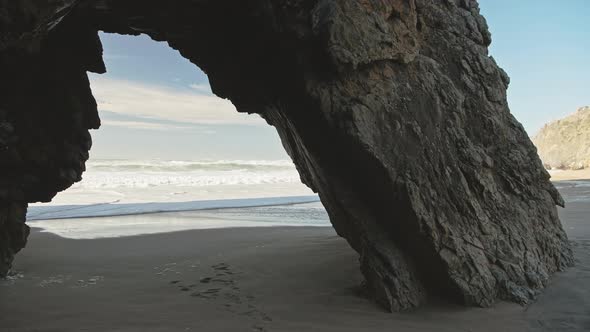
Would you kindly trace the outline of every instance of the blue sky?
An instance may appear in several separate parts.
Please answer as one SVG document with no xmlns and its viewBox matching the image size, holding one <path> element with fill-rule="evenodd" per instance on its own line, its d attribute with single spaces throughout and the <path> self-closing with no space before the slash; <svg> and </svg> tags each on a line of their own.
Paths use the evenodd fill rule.
<svg viewBox="0 0 590 332">
<path fill-rule="evenodd" d="M 590 105 L 590 0 L 479 0 L 481 12 L 487 20 L 492 36 L 491 54 L 512 79 L 508 91 L 508 100 L 512 112 L 532 137 L 546 122 L 557 119 L 574 112 L 578 107 Z"/>
<path fill-rule="evenodd" d="M 94 158 L 229 159 L 287 159 L 274 129 L 257 116 L 237 113 L 230 102 L 216 97 L 211 93 L 206 75 L 165 43 L 152 41 L 148 36 L 121 36 L 101 33 L 104 50 L 104 57 L 108 72 L 103 75 L 90 74 L 92 88 L 98 103 L 103 125 L 101 129 L 93 132 L 94 145 L 90 155 Z M 569 0 L 560 2 L 545 0 L 480 0 L 480 6 L 492 33 L 490 53 L 511 78 L 508 94 L 511 110 L 531 136 L 545 123 L 574 112 L 578 107 L 590 104 L 590 67 L 587 62 L 590 54 L 590 26 L 588 22 L 590 11 L 590 0 Z"/>
</svg>

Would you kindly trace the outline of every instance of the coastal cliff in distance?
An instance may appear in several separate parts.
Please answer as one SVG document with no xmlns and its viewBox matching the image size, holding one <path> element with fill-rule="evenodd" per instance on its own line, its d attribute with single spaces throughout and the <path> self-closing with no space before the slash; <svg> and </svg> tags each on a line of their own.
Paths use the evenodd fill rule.
<svg viewBox="0 0 590 332">
<path fill-rule="evenodd" d="M 532 140 L 538 150 L 538 153 L 544 165 L 548 169 L 567 169 L 571 170 L 590 169 L 590 106 L 580 107 L 575 113 L 562 119 L 551 122 L 547 124 L 534 136 Z"/>
</svg>

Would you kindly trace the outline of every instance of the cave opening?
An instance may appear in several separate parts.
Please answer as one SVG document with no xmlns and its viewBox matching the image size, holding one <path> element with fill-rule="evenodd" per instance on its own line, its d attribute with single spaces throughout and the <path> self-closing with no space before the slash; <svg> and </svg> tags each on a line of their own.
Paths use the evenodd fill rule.
<svg viewBox="0 0 590 332">
<path fill-rule="evenodd" d="M 231 102 L 212 93 L 207 75 L 164 42 L 153 40 L 145 34 L 135 36 L 100 33 L 107 72 L 103 74 L 89 73 L 90 84 L 101 118 L 101 130 L 93 131 L 94 144 L 92 155 L 100 157 L 105 156 L 118 158 L 142 154 L 150 158 L 178 159 L 184 157 L 199 159 L 288 159 L 274 130 L 257 114 L 238 113 Z M 103 145 L 116 146 L 118 151 L 105 151 Z M 129 135 L 114 131 L 114 127 L 125 128 Z M 135 130 L 152 131 L 150 136 Z M 187 134 L 182 136 L 174 136 L 176 132 Z"/>
<path fill-rule="evenodd" d="M 270 126 L 257 114 L 238 113 L 232 103 L 213 94 L 206 74 L 163 42 L 155 41 L 145 34 L 134 36 L 100 32 L 100 37 L 103 48 L 103 58 L 107 71 L 102 74 L 88 73 L 91 88 L 101 120 L 100 129 L 91 131 L 92 146 L 82 179 L 54 197 L 50 203 L 31 204 L 28 215 L 31 225 L 68 238 L 98 238 L 106 236 L 125 236 L 191 228 L 216 227 L 215 223 L 198 224 L 199 219 L 192 225 L 185 219 L 180 226 L 169 227 L 171 222 L 154 223 L 155 217 L 144 223 L 141 216 L 132 215 L 164 211 L 168 212 L 215 207 L 223 208 L 272 205 L 305 202 L 310 210 L 300 209 L 297 217 L 273 221 L 277 224 L 293 225 L 294 218 L 299 218 L 301 225 L 329 225 L 328 218 L 314 193 L 301 182 L 294 164 L 286 153 L 274 128 Z M 106 217 L 112 215 L 130 215 L 118 225 L 109 220 L 98 221 L 77 219 L 68 223 L 57 223 L 46 220 L 62 218 Z M 244 225 L 256 225 L 260 218 L 249 213 L 252 220 L 245 220 Z M 239 222 L 232 223 L 221 219 L 218 227 L 240 226 Z M 135 225 L 133 229 L 124 226 L 129 221 Z M 71 205 L 79 206 L 72 213 Z"/>
<path fill-rule="evenodd" d="M 61 2 L 9 6 L 8 10 L 22 19 L 16 23 L 0 21 L 16 31 L 2 36 L 0 66 L 2 70 L 0 110 L 3 170 L 0 185 L 0 275 L 5 274 L 29 235 L 24 216 L 29 202 L 46 202 L 81 179 L 92 143 L 89 130 L 100 127 L 96 101 L 86 72 L 105 73 L 105 67 L 98 31 L 138 36 L 142 33 L 167 44 L 206 72 L 215 95 L 231 100 L 240 113 L 258 113 L 277 130 L 284 148 L 295 163 L 302 181 L 320 195 L 335 230 L 360 254 L 361 269 L 370 294 L 390 311 L 408 310 L 424 304 L 435 288 L 448 288 L 447 298 L 458 299 L 465 305 L 492 306 L 499 298 L 522 303 L 530 300 L 554 272 L 573 263 L 571 248 L 554 206 L 564 202 L 550 181 L 528 137 L 509 110 L 505 93 L 510 80 L 489 55 L 490 34 L 475 2 L 389 1 L 375 3 L 363 1 L 190 1 L 174 2 L 101 0 Z M 133 119 L 110 110 L 104 117 L 108 127 L 184 126 L 186 121 L 165 122 L 137 113 Z M 428 285 L 442 279 L 448 286 Z M 539 232 L 522 232 L 534 228 Z"/>
</svg>

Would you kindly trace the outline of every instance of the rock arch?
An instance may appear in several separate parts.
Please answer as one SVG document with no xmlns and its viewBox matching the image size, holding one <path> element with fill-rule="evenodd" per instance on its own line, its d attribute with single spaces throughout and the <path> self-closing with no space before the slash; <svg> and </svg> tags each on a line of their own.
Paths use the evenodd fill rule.
<svg viewBox="0 0 590 332">
<path fill-rule="evenodd" d="M 572 264 L 572 254 L 554 206 L 563 204 L 524 129 L 509 112 L 505 93 L 510 79 L 486 53 L 491 37 L 475 0 L 285 0 L 277 1 L 187 0 L 171 2 L 136 0 L 62 0 L 42 4 L 26 1 L 0 0 L 0 169 L 0 272 L 6 273 L 15 253 L 25 245 L 28 229 L 24 223 L 27 202 L 46 201 L 81 178 L 92 142 L 88 130 L 101 125 L 85 71 L 105 73 L 98 30 L 129 35 L 144 33 L 156 40 L 165 41 L 208 74 L 214 94 L 231 100 L 240 112 L 258 113 L 277 129 L 286 150 L 292 156 L 303 181 L 320 195 L 336 231 L 357 251 L 369 294 L 391 311 L 417 307 L 433 294 L 467 305 L 488 306 L 499 298 L 525 303 L 544 286 L 552 273 Z"/>
</svg>

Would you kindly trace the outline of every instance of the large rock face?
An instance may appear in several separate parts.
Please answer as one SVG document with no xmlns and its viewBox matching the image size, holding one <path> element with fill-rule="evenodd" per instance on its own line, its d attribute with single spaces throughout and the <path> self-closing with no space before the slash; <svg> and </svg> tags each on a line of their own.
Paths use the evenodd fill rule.
<svg viewBox="0 0 590 332">
<path fill-rule="evenodd" d="M 85 71 L 105 72 L 97 30 L 126 34 L 144 33 L 156 40 L 164 40 L 208 74 L 214 94 L 231 100 L 240 112 L 257 112 L 275 127 L 306 184 L 318 192 L 337 232 L 357 251 L 369 294 L 390 310 L 405 310 L 421 305 L 430 294 L 468 305 L 488 306 L 498 299 L 526 302 L 545 285 L 552 273 L 572 263 L 572 255 L 555 208 L 563 203 L 521 125 L 510 115 L 505 96 L 509 78 L 486 53 L 491 36 L 474 0 L 291 0 L 273 1 L 203 0 L 163 1 L 147 0 L 53 1 L 44 5 L 27 1 L 0 0 L 0 87 L 1 143 L 0 201 L 22 207 L 26 202 L 45 201 L 80 179 L 91 143 L 87 130 L 100 126 Z M 24 244 L 21 231 L 9 231 L 24 226 L 21 214 L 7 214 L 9 220 L 0 224 L 0 232 L 12 240 L 0 243 L 2 253 Z M 0 262 L 7 266 L 11 257 Z"/>
<path fill-rule="evenodd" d="M 539 155 L 547 169 L 583 169 L 590 168 L 590 106 L 586 106 L 578 109 L 576 113 L 559 120 L 547 124 L 533 137 L 533 142 L 537 147 Z"/>
</svg>

